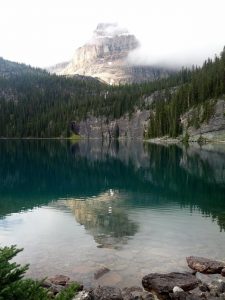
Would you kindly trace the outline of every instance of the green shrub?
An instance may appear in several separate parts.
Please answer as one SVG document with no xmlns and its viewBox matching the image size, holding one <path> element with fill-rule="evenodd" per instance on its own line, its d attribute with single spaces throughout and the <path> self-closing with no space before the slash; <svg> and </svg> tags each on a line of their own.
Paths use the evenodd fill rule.
<svg viewBox="0 0 225 300">
<path fill-rule="evenodd" d="M 42 282 L 43 281 L 39 281 L 31 279 L 24 279 L 24 275 L 28 269 L 29 265 L 22 266 L 14 262 L 10 262 L 17 254 L 24 249 L 17 249 L 15 245 L 12 246 L 0 248 L 0 300 L 43 300 L 50 299 L 50 296 L 48 296 L 48 290 L 41 286 Z M 70 286 L 58 294 L 56 298 L 60 300 L 67 300 L 72 299 L 76 292 L 79 288 L 79 286 L 75 284 L 71 284 Z"/>
</svg>

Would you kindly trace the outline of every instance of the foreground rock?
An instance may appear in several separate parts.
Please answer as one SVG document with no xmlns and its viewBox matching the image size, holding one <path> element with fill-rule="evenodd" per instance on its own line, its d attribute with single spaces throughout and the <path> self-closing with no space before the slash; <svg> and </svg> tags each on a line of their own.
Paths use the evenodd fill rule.
<svg viewBox="0 0 225 300">
<path fill-rule="evenodd" d="M 199 281 L 198 280 L 195 276 L 189 273 L 185 273 L 171 272 L 173 273 L 163 274 L 153 273 L 145 276 L 142 280 L 142 284 L 144 288 L 148 291 L 153 291 L 162 296 L 168 296 L 170 292 L 171 294 L 173 291 L 174 287 L 178 287 L 184 290 L 184 291 L 188 291 L 193 289 L 197 286 Z"/>
<path fill-rule="evenodd" d="M 103 287 L 100 286 L 95 289 L 94 288 L 93 295 L 93 299 L 104 300 L 123 300 L 122 293 L 120 289 L 116 287 L 103 286 Z"/>
<path fill-rule="evenodd" d="M 145 291 L 140 287 L 131 287 L 129 288 L 124 288 L 122 291 L 123 300 L 154 300 L 154 298 L 153 294 Z"/>
<path fill-rule="evenodd" d="M 212 282 L 217 280 L 218 281 L 224 281 L 225 283 L 225 277 L 221 276 L 223 275 L 217 274 L 204 274 L 199 272 L 198 271 L 195 275 L 197 279 L 201 281 L 203 283 L 208 285 L 212 283 Z"/>
<path fill-rule="evenodd" d="M 225 266 L 225 263 L 201 257 L 191 256 L 186 258 L 188 265 L 190 268 L 201 273 L 205 273 L 212 274 L 221 273 L 221 272 Z"/>
<path fill-rule="evenodd" d="M 52 284 L 65 286 L 70 280 L 71 279 L 67 276 L 63 275 L 57 275 L 53 277 L 51 277 L 48 279 Z"/>
<path fill-rule="evenodd" d="M 57 275 L 53 277 L 51 277 L 43 281 L 42 286 L 48 290 L 49 297 L 53 298 L 63 290 L 67 288 L 70 284 L 75 283 L 77 286 L 79 291 L 82 291 L 83 289 L 83 285 L 77 282 L 71 281 L 70 282 L 70 277 L 62 275 Z"/>
</svg>

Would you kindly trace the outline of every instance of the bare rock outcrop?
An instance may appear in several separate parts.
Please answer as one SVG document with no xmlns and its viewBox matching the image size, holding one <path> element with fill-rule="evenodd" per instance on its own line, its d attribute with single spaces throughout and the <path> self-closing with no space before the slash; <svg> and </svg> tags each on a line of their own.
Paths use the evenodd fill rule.
<svg viewBox="0 0 225 300">
<path fill-rule="evenodd" d="M 95 77 L 100 79 L 109 84 L 116 84 L 149 81 L 168 76 L 171 71 L 165 68 L 159 67 L 153 67 L 140 65 L 138 66 L 131 64 L 128 59 L 128 54 L 139 47 L 139 43 L 135 36 L 129 33 L 127 29 L 119 27 L 117 23 L 99 23 L 91 40 L 87 43 L 76 50 L 72 59 L 70 62 L 56 65 L 48 68 L 48 71 L 61 75 L 74 75 L 76 74 Z"/>
<path fill-rule="evenodd" d="M 143 287 L 148 291 L 153 291 L 162 296 L 166 296 L 173 292 L 174 287 L 178 287 L 184 290 L 184 291 L 188 291 L 194 289 L 198 284 L 198 280 L 195 276 L 190 273 L 185 273 L 173 272 L 166 274 L 152 273 L 143 277 L 142 282 Z"/>
<path fill-rule="evenodd" d="M 207 105 L 211 105 L 211 111 L 212 109 L 211 115 L 208 120 L 200 121 L 204 116 L 204 107 L 202 106 L 194 107 L 188 111 L 181 117 L 181 121 L 183 128 L 183 135 L 188 134 L 190 141 L 197 141 L 201 138 L 211 141 L 218 141 L 225 140 L 225 100 L 219 99 L 216 101 L 210 100 Z"/>
<path fill-rule="evenodd" d="M 189 267 L 194 270 L 199 272 L 204 273 L 212 274 L 221 273 L 222 269 L 225 267 L 225 263 L 214 260 L 211 260 L 207 258 L 201 257 L 191 256 L 186 258 L 187 262 Z"/>
<path fill-rule="evenodd" d="M 117 138 L 140 139 L 142 139 L 148 126 L 149 115 L 149 111 L 145 110 L 137 110 L 130 118 L 128 114 L 118 119 L 110 120 L 103 116 L 98 118 L 93 116 L 91 116 L 84 120 L 79 123 L 77 127 L 79 129 L 77 133 L 83 137 L 92 139 L 96 138 L 109 140 Z"/>
</svg>

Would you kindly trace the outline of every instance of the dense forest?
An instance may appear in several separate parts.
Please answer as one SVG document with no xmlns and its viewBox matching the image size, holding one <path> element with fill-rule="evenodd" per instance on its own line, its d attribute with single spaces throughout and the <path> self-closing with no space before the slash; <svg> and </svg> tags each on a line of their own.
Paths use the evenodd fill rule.
<svg viewBox="0 0 225 300">
<path fill-rule="evenodd" d="M 217 99 L 225 93 L 225 48 L 219 57 L 215 56 L 214 60 L 210 59 L 204 62 L 203 67 L 193 67 L 191 71 L 188 74 L 188 78 L 186 78 L 184 83 L 177 87 L 176 92 L 171 94 L 169 101 L 166 99 L 161 99 L 153 104 L 151 113 L 150 114 L 150 122 L 149 126 L 148 137 L 155 137 L 167 135 L 174 137 L 178 136 L 182 130 L 180 116 L 192 107 L 197 107 L 201 104 L 204 110 L 201 119 L 199 112 L 192 120 L 188 120 L 190 124 L 197 128 L 203 121 L 208 121 L 213 111 L 213 102 L 208 100 Z"/>
<path fill-rule="evenodd" d="M 110 120 L 118 118 L 127 113 L 131 115 L 137 108 L 150 110 L 150 117 L 148 137 L 152 137 L 165 135 L 176 136 L 180 134 L 181 130 L 180 116 L 191 107 L 200 103 L 207 103 L 207 99 L 216 98 L 225 93 L 225 50 L 213 60 L 208 59 L 201 68 L 184 69 L 166 78 L 155 81 L 138 84 L 115 86 L 109 86 L 91 77 L 77 76 L 70 77 L 51 75 L 45 71 L 21 64 L 14 63 L 0 58 L 0 137 L 70 137 L 73 129 L 71 125 L 73 121 L 79 121 L 86 118 L 90 115 L 103 116 Z M 157 91 L 163 91 L 166 97 L 160 97 L 160 93 L 156 101 L 150 104 L 145 101 L 146 97 Z M 205 119 L 211 112 L 211 107 L 207 104 L 205 110 Z"/>
</svg>

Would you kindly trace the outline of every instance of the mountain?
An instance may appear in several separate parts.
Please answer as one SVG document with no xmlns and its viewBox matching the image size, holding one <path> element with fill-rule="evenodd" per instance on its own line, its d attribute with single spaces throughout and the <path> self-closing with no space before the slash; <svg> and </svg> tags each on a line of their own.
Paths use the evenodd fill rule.
<svg viewBox="0 0 225 300">
<path fill-rule="evenodd" d="M 202 67 L 194 67 L 190 69 L 183 69 L 179 72 L 155 81 L 128 85 L 110 86 L 93 78 L 79 75 L 75 76 L 58 76 L 42 70 L 0 59 L 0 137 L 34 137 L 38 138 L 71 137 L 97 138 L 107 140 L 121 138 L 132 139 L 153 138 L 165 136 L 195 141 L 214 140 L 225 140 L 225 50 L 213 59 L 206 60 Z"/>
<path fill-rule="evenodd" d="M 131 52 L 139 47 L 139 43 L 135 36 L 129 33 L 127 29 L 121 28 L 116 23 L 99 23 L 94 33 L 92 39 L 84 45 L 76 50 L 72 60 L 67 63 L 58 64 L 47 69 L 52 73 L 55 73 L 59 75 L 72 75 L 76 74 L 96 77 L 110 84 L 119 84 L 148 81 L 152 81 L 163 77 L 167 77 L 172 71 L 165 68 L 146 66 L 137 66 L 130 63 L 128 59 L 128 56 Z"/>
</svg>

